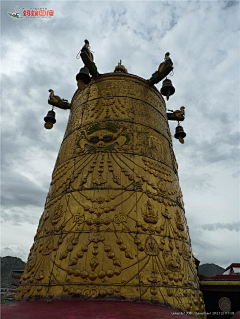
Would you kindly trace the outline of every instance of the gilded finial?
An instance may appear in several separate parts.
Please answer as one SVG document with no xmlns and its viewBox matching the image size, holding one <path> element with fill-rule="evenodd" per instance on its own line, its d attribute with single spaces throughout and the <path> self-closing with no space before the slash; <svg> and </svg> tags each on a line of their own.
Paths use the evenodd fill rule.
<svg viewBox="0 0 240 319">
<path fill-rule="evenodd" d="M 120 73 L 120 72 L 124 73 L 128 73 L 127 69 L 120 63 L 122 63 L 121 59 L 120 61 L 116 67 L 115 68 L 114 73 Z"/>
</svg>

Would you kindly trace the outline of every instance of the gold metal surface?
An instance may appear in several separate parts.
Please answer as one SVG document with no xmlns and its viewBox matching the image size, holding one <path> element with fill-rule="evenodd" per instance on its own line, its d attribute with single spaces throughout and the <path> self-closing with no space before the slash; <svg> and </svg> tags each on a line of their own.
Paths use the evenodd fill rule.
<svg viewBox="0 0 240 319">
<path fill-rule="evenodd" d="M 44 209 L 21 283 L 15 299 L 42 298 L 94 298 L 123 299 L 139 301 L 150 301 L 174 307 L 183 311 L 201 312 L 205 311 L 191 248 L 191 244 L 177 172 L 177 165 L 173 150 L 164 101 L 160 93 L 139 77 L 123 73 L 109 73 L 101 76 L 89 84 L 83 92 L 79 90 L 73 95 L 70 117 L 52 176 L 52 180 Z"/>
</svg>

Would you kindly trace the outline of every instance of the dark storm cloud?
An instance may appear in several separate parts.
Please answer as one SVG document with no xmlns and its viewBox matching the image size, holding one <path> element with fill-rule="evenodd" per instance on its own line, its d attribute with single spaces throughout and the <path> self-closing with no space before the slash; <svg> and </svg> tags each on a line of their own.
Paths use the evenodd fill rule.
<svg viewBox="0 0 240 319">
<path fill-rule="evenodd" d="M 225 230 L 234 231 L 238 232 L 240 229 L 240 222 L 236 221 L 237 222 L 227 223 L 221 223 L 207 224 L 201 225 L 201 228 L 208 231 Z"/>
</svg>

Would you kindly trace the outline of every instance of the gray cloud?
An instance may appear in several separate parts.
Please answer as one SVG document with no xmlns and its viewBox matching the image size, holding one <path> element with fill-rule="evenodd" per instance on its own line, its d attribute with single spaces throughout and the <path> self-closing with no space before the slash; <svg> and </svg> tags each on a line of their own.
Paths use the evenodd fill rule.
<svg viewBox="0 0 240 319">
<path fill-rule="evenodd" d="M 1 257 L 10 256 L 21 258 L 22 260 L 26 262 L 27 258 L 27 256 L 26 252 L 21 246 L 17 245 L 10 245 L 7 247 L 3 247 L 0 252 Z"/>
<path fill-rule="evenodd" d="M 232 176 L 234 179 L 238 178 L 239 180 L 240 174 L 240 170 L 237 171 L 232 174 Z"/>
<path fill-rule="evenodd" d="M 229 9 L 227 8 L 233 7 L 237 5 L 238 5 L 238 1 L 226 1 L 225 5 L 223 9 Z"/>
<path fill-rule="evenodd" d="M 207 192 L 213 188 L 212 181 L 212 176 L 209 174 L 204 173 L 200 175 L 201 174 L 190 173 L 192 174 L 184 174 L 181 179 L 181 183 L 186 184 L 185 191 L 189 190 L 198 191 L 207 191 Z"/>
<path fill-rule="evenodd" d="M 240 229 L 240 222 L 233 222 L 231 223 L 222 223 L 206 224 L 199 226 L 204 230 L 210 231 L 225 230 L 234 231 L 238 232 Z"/>
<path fill-rule="evenodd" d="M 28 205 L 43 206 L 44 202 L 44 198 L 46 197 L 46 191 L 36 185 L 36 184 L 20 174 L 13 172 L 3 172 L 2 176 L 3 180 L 7 180 L 7 183 L 2 185 L 3 186 L 2 195 L 2 205 L 5 207 L 14 206 L 12 207 L 20 206 L 20 207 Z"/>
<path fill-rule="evenodd" d="M 11 206 L 12 207 L 6 206 L 2 206 L 1 217 L 1 221 L 2 227 L 3 227 L 5 223 L 10 223 L 15 226 L 20 226 L 24 224 L 28 224 L 30 226 L 28 227 L 33 227 L 37 225 L 43 211 L 43 206 L 39 206 L 28 204 L 29 205 L 22 206 L 18 205 L 17 207 Z"/>
</svg>

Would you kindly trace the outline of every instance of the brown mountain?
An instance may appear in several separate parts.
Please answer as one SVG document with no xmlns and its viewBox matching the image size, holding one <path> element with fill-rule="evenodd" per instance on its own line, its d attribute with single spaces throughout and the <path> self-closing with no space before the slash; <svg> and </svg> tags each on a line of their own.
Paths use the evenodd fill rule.
<svg viewBox="0 0 240 319">
<path fill-rule="evenodd" d="M 12 279 L 12 273 L 14 269 L 24 269 L 26 264 L 26 263 L 21 260 L 20 258 L 16 257 L 7 256 L 5 257 L 0 257 L 1 267 L 1 287 L 11 287 Z"/>
</svg>

